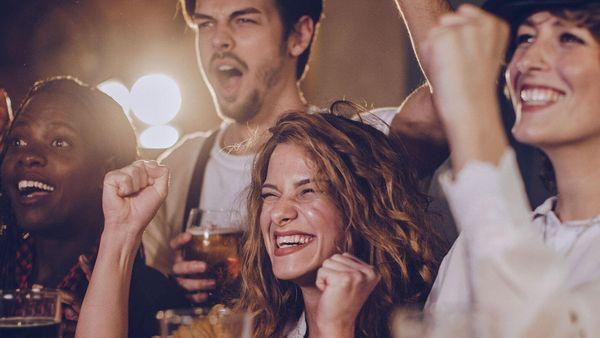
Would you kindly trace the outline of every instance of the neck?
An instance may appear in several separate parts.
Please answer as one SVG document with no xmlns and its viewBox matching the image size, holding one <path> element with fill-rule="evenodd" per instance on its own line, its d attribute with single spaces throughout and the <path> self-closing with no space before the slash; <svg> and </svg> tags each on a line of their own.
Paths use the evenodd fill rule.
<svg viewBox="0 0 600 338">
<path fill-rule="evenodd" d="M 54 287 L 65 275 L 72 266 L 77 262 L 80 255 L 86 253 L 96 244 L 101 233 L 101 222 L 91 223 L 90 224 L 78 223 L 78 228 L 84 230 L 75 232 L 69 237 L 57 237 L 38 234 L 34 234 L 34 247 L 36 258 L 34 269 L 34 282 L 38 284 Z"/>
<path fill-rule="evenodd" d="M 322 292 L 315 286 L 301 286 L 302 295 L 304 302 L 304 307 L 306 320 L 308 328 L 313 327 L 313 328 L 317 327 L 317 311 L 318 305 Z"/>
<path fill-rule="evenodd" d="M 600 213 L 600 172 L 598 169 L 600 166 L 600 138 L 594 142 L 590 141 L 576 145 L 571 145 L 554 149 L 543 149 L 551 160 L 555 173 L 558 192 L 558 201 L 556 212 L 559 217 L 562 221 L 580 220 L 592 218 Z"/>
<path fill-rule="evenodd" d="M 233 153 L 238 154 L 248 154 L 255 153 L 266 140 L 266 131 L 275 124 L 278 119 L 287 112 L 294 111 L 306 111 L 307 105 L 304 99 L 296 81 L 294 80 L 283 84 L 281 90 L 272 89 L 265 97 L 260 111 L 251 119 L 241 123 L 236 121 L 228 127 L 223 136 L 221 142 L 221 147 L 224 148 L 230 147 L 234 149 Z"/>
</svg>

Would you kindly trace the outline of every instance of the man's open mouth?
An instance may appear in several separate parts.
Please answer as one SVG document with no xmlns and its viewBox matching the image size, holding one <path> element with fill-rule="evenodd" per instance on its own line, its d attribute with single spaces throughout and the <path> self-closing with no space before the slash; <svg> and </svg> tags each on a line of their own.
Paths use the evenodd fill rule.
<svg viewBox="0 0 600 338">
<path fill-rule="evenodd" d="M 221 93 L 226 97 L 233 95 L 239 87 L 243 75 L 243 71 L 239 68 L 234 65 L 230 64 L 221 64 L 214 67 L 214 72 L 218 86 L 221 88 Z"/>
</svg>

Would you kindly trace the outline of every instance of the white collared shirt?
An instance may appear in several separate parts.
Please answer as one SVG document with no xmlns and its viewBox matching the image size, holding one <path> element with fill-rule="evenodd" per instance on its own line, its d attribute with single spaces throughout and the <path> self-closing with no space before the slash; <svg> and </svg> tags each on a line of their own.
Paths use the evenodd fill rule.
<svg viewBox="0 0 600 338">
<path fill-rule="evenodd" d="M 428 311 L 437 312 L 450 311 L 457 306 L 475 307 L 509 323 L 501 328 L 503 337 L 522 337 L 534 332 L 552 332 L 552 337 L 571 337 L 583 332 L 589 337 L 600 336 L 600 267 L 600 215 L 589 220 L 561 222 L 553 211 L 555 198 L 549 199 L 531 214 L 513 150 L 508 150 L 497 167 L 488 163 L 474 162 L 468 163 L 458 174 L 454 181 L 447 172 L 440 179 L 461 234 L 444 260 L 426 305 Z"/>
</svg>

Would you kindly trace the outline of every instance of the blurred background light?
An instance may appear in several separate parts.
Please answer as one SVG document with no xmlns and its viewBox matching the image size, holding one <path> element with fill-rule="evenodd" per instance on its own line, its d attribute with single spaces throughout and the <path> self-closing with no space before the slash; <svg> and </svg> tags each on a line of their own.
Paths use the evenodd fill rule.
<svg viewBox="0 0 600 338">
<path fill-rule="evenodd" d="M 118 103 L 120 104 L 126 114 L 128 114 L 130 108 L 131 102 L 131 97 L 130 93 L 128 89 L 124 84 L 119 81 L 115 80 L 108 80 L 98 84 L 97 88 L 112 98 Z"/>
<path fill-rule="evenodd" d="M 131 109 L 140 120 L 151 125 L 161 125 L 169 122 L 175 117 L 181 108 L 182 98 L 179 87 L 173 79 L 163 74 L 152 74 L 141 77 L 137 80 L 132 87 L 131 92 Z"/>
<path fill-rule="evenodd" d="M 142 148 L 147 149 L 164 149 L 168 148 L 172 146 L 178 141 L 179 137 L 179 133 L 174 127 L 167 125 L 160 125 L 158 126 L 152 126 L 142 132 L 139 137 L 139 140 Z"/>
</svg>

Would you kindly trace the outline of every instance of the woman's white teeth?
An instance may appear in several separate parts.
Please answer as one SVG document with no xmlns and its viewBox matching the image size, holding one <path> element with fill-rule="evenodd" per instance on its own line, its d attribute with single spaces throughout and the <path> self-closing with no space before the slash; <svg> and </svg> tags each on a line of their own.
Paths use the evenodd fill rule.
<svg viewBox="0 0 600 338">
<path fill-rule="evenodd" d="M 218 67 L 218 70 L 221 71 L 229 71 L 234 69 L 235 68 L 229 65 L 222 65 Z"/>
<path fill-rule="evenodd" d="M 277 236 L 276 240 L 277 244 L 277 246 L 281 248 L 285 247 L 289 247 L 301 245 L 309 243 L 312 240 L 313 236 L 305 235 L 292 235 L 290 236 Z"/>
<path fill-rule="evenodd" d="M 521 100 L 529 104 L 538 104 L 540 105 L 555 102 L 564 96 L 563 94 L 555 90 L 551 89 L 533 88 L 528 89 L 523 89 L 520 94 Z"/>
<path fill-rule="evenodd" d="M 54 187 L 38 181 L 24 180 L 22 180 L 18 182 L 18 187 L 19 191 L 22 191 L 28 188 L 33 188 L 41 190 L 50 192 L 54 191 Z"/>
</svg>

